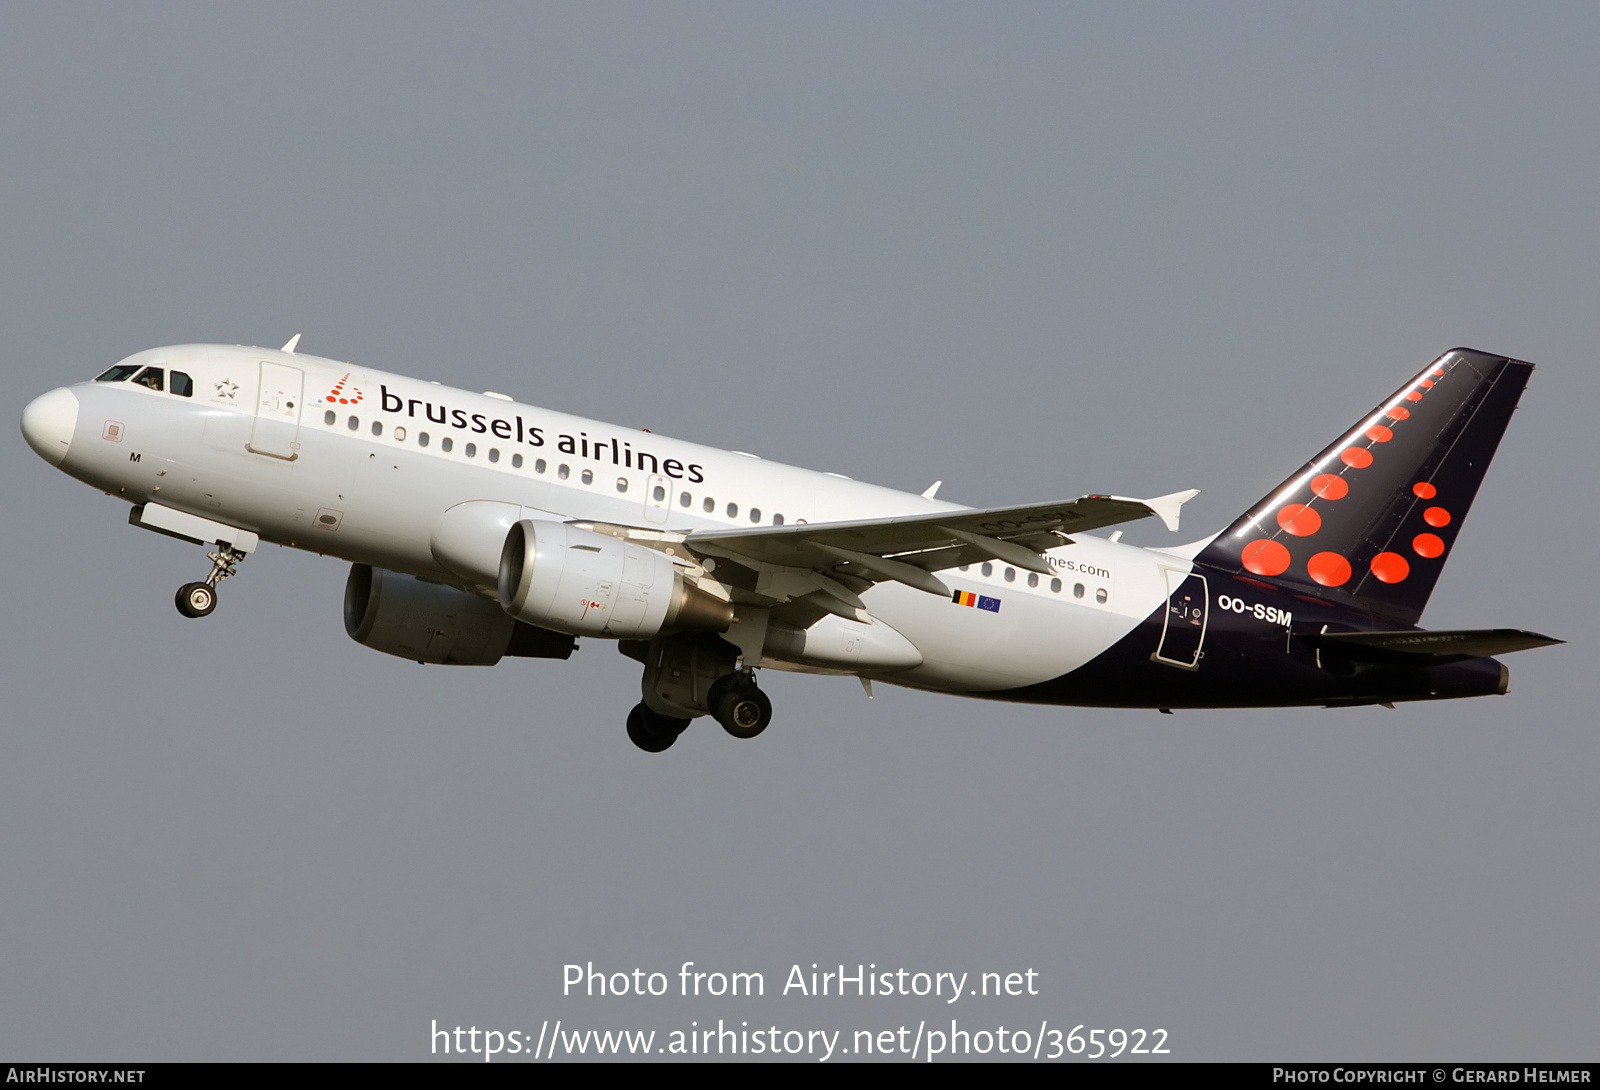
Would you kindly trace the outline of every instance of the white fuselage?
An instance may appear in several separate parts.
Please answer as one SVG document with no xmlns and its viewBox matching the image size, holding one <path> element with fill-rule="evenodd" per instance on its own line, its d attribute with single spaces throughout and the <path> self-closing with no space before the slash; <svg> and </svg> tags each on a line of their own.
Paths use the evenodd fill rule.
<svg viewBox="0 0 1600 1090">
<path fill-rule="evenodd" d="M 844 521 L 961 510 L 958 505 L 485 395 L 306 355 L 237 346 L 189 345 L 142 352 L 124 362 L 177 370 L 193 379 L 192 397 L 123 383 L 84 383 L 70 388 L 80 407 L 61 469 L 133 503 L 151 502 L 256 532 L 263 540 L 457 584 L 461 578 L 440 565 L 431 544 L 444 512 L 466 501 L 498 501 L 567 519 L 676 531 Z M 1085 535 L 1045 555 L 1059 581 L 995 562 L 937 573 L 951 588 L 1000 599 L 998 612 L 969 608 L 896 582 L 878 583 L 862 593 L 872 617 L 906 636 L 922 654 L 921 666 L 881 678 L 922 688 L 974 693 L 1029 686 L 1073 671 L 1125 636 L 1168 597 L 1170 572 L 1187 573 L 1192 565 L 1183 555 L 1145 550 Z"/>
</svg>

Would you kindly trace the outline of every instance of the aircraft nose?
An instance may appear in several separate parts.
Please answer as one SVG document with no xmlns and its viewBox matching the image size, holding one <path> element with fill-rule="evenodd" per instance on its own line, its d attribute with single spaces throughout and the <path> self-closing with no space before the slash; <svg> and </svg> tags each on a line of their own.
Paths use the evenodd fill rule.
<svg viewBox="0 0 1600 1090">
<path fill-rule="evenodd" d="M 73 436 L 79 412 L 79 401 L 68 388 L 57 388 L 35 399 L 26 406 L 22 415 L 21 429 L 27 442 L 38 455 L 53 465 L 60 466 L 67 455 Z"/>
</svg>

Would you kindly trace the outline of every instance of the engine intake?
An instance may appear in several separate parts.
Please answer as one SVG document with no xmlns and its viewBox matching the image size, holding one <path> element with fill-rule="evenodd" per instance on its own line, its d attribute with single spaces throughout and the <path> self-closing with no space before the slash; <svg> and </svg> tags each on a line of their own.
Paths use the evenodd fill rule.
<svg viewBox="0 0 1600 1090">
<path fill-rule="evenodd" d="M 499 600 L 502 608 L 516 620 L 568 633 L 619 639 L 646 639 L 668 631 L 723 632 L 732 624 L 733 606 L 687 582 L 670 557 L 659 551 L 561 523 L 523 519 L 508 531 L 499 566 Z"/>
</svg>

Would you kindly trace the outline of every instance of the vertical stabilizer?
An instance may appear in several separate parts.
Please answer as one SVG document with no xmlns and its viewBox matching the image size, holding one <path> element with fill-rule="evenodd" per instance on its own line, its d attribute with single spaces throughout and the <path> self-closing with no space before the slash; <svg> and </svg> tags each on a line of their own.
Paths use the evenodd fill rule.
<svg viewBox="0 0 1600 1090">
<path fill-rule="evenodd" d="M 1417 624 L 1534 365 L 1466 349 L 1455 349 L 1439 358 L 1233 523 L 1196 557 L 1201 563 L 1363 609 L 1400 624 Z"/>
</svg>

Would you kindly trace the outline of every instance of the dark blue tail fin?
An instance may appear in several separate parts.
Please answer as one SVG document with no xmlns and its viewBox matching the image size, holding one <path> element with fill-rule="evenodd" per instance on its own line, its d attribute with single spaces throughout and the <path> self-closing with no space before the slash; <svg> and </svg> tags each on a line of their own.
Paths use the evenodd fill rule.
<svg viewBox="0 0 1600 1090">
<path fill-rule="evenodd" d="M 1231 525 L 1197 556 L 1199 562 L 1285 587 L 1292 591 L 1342 602 L 1402 625 L 1416 625 L 1534 365 L 1466 349 L 1455 349 L 1438 359 Z"/>
</svg>

